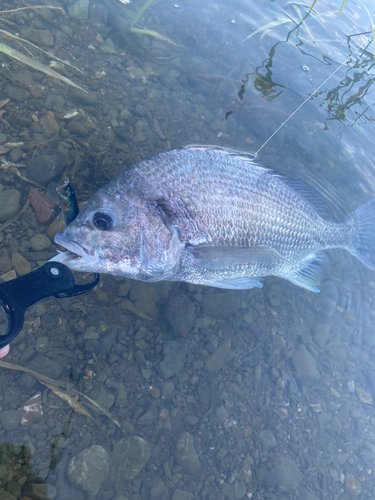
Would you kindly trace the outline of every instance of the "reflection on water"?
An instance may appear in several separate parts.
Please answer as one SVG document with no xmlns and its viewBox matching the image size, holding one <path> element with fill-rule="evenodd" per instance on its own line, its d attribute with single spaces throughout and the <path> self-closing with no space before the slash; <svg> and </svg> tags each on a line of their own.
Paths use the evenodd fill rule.
<svg viewBox="0 0 375 500">
<path fill-rule="evenodd" d="M 266 278 L 263 289 L 236 292 L 172 283 L 147 284 L 104 275 L 99 289 L 85 296 L 36 304 L 28 313 L 23 330 L 5 361 L 17 365 L 11 370 L 3 363 L 0 373 L 0 499 L 174 499 L 342 499 L 374 497 L 375 436 L 373 399 L 375 394 L 374 325 L 375 275 L 344 252 L 334 251 L 327 264 L 319 296 L 277 279 Z M 259 161 L 292 176 L 305 179 L 325 194 L 333 216 L 340 218 L 375 196 L 373 140 L 373 58 L 371 44 L 354 53 L 366 40 L 369 20 L 361 4 L 349 1 L 337 20 L 340 3 L 317 2 L 308 17 L 309 6 L 298 3 L 219 2 L 169 1 L 138 2 L 71 0 L 55 2 L 66 12 L 48 8 L 0 14 L 1 43 L 54 70 L 87 93 L 40 70 L 2 52 L 0 72 L 0 224 L 0 280 L 23 274 L 55 255 L 54 235 L 64 224 L 62 219 L 27 206 L 28 191 L 40 184 L 51 206 L 59 204 L 55 189 L 66 176 L 73 183 L 80 203 L 130 164 L 164 150 L 191 143 L 214 144 L 255 152 L 307 97 L 312 97 L 258 155 Z M 26 422 L 21 418 L 33 395 L 39 400 Z M 345 65 L 315 93 L 313 92 L 345 61 Z M 14 2 L 2 0 L 1 11 L 14 8 Z M 275 23 L 246 39 L 256 29 Z M 39 207 L 50 206 L 39 197 Z"/>
</svg>

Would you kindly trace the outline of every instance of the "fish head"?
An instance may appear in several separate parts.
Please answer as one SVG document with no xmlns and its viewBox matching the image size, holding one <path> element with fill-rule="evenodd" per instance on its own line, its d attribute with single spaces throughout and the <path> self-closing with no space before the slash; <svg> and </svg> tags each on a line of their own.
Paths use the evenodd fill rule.
<svg viewBox="0 0 375 500">
<path fill-rule="evenodd" d="M 146 281 L 155 281 L 169 279 L 173 274 L 179 262 L 179 255 L 183 246 L 179 241 L 178 232 L 173 226 L 168 224 L 155 202 L 144 200 L 139 197 L 129 196 L 118 190 L 101 188 L 88 202 L 71 224 L 62 232 L 55 235 L 55 242 L 66 248 L 69 252 L 63 252 L 52 259 L 63 263 L 68 266 L 71 270 L 113 274 Z"/>
</svg>

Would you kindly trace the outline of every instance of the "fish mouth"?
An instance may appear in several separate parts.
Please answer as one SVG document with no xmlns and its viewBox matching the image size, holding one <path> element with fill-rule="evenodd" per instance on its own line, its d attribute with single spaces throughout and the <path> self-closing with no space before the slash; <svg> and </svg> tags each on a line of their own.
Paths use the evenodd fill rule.
<svg viewBox="0 0 375 500">
<path fill-rule="evenodd" d="M 50 260 L 61 262 L 68 265 L 69 267 L 78 266 L 81 264 L 91 261 L 95 258 L 96 252 L 94 248 L 88 245 L 83 245 L 67 238 L 61 233 L 56 233 L 54 240 L 58 245 L 65 247 L 68 251 L 59 253 L 59 254 Z"/>
</svg>

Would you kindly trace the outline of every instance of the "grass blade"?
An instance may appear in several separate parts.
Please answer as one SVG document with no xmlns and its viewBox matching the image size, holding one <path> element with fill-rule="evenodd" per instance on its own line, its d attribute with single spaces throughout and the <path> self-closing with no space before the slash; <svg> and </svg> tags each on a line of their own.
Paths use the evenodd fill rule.
<svg viewBox="0 0 375 500">
<path fill-rule="evenodd" d="M 53 54 L 39 47 L 31 42 L 27 40 L 17 36 L 5 30 L 1 29 L 0 30 L 0 34 L 1 34 L 9 38 L 15 39 L 16 41 L 26 43 L 39 50 L 46 54 L 47 56 L 51 58 L 59 61 L 62 63 L 71 67 L 77 71 L 84 75 L 84 72 L 82 71 L 78 68 L 74 66 L 67 61 L 65 61 L 59 58 Z"/>
<path fill-rule="evenodd" d="M 131 22 L 130 26 L 133 27 L 136 22 L 141 18 L 143 14 L 151 4 L 153 0 L 148 0 L 137 12 L 134 16 Z"/>
<path fill-rule="evenodd" d="M 373 47 L 373 53 L 375 59 L 375 33 L 374 26 L 371 15 L 367 8 L 362 2 L 363 1 L 358 0 L 358 2 L 366 11 L 368 15 L 370 22 L 370 27 L 372 35 Z"/>
<path fill-rule="evenodd" d="M 46 66 L 39 62 L 8 46 L 3 43 L 0 43 L 0 51 L 13 58 L 31 67 L 36 70 L 40 71 L 52 77 L 60 80 L 67 84 L 86 92 L 83 88 L 73 82 L 69 79 L 63 76 Z"/>
<path fill-rule="evenodd" d="M 138 27 L 131 26 L 130 29 L 131 32 L 139 34 L 144 34 L 152 36 L 157 39 L 167 42 L 175 46 L 180 47 L 182 47 L 168 38 L 169 37 L 164 36 L 153 30 L 137 28 Z"/>
<path fill-rule="evenodd" d="M 349 0 L 343 0 L 343 1 L 340 7 L 337 17 L 339 17 L 346 5 L 348 1 Z"/>
<path fill-rule="evenodd" d="M 252 33 L 243 40 L 243 42 L 244 42 L 252 37 L 258 33 L 259 33 L 267 29 L 269 29 L 278 26 L 282 24 L 290 23 L 291 21 L 290 19 L 284 18 L 278 18 L 277 20 L 269 23 L 259 28 Z"/>
</svg>

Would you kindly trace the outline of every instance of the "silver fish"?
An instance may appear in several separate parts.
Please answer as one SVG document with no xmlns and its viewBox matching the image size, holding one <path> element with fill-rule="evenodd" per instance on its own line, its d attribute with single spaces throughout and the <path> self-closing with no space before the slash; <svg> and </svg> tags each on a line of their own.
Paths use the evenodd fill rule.
<svg viewBox="0 0 375 500">
<path fill-rule="evenodd" d="M 262 288 L 261 278 L 272 275 L 286 279 L 299 286 L 317 293 L 322 271 L 322 250 L 344 248 L 371 269 L 375 270 L 375 198 L 339 222 L 326 220 L 315 206 L 316 197 L 305 184 L 277 173 L 256 163 L 248 155 L 220 148 L 193 146 L 162 153 L 133 165 L 108 184 L 95 193 L 77 217 L 63 232 L 56 235 L 55 242 L 70 250 L 54 258 L 69 266 L 72 270 L 110 273 L 144 281 L 180 281 L 231 289 Z"/>
</svg>

